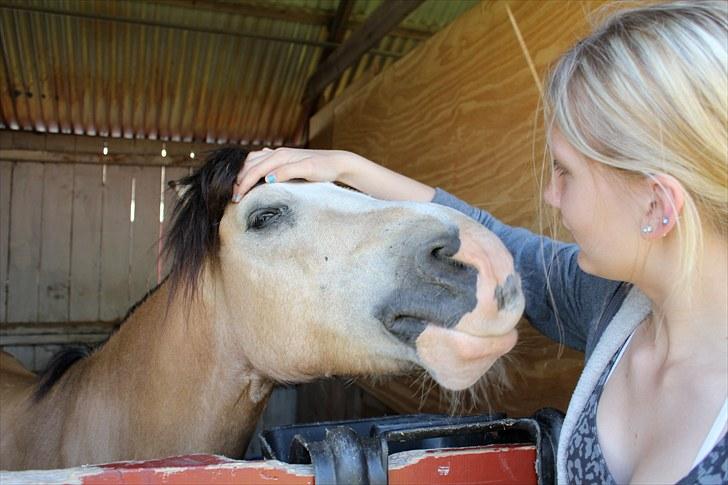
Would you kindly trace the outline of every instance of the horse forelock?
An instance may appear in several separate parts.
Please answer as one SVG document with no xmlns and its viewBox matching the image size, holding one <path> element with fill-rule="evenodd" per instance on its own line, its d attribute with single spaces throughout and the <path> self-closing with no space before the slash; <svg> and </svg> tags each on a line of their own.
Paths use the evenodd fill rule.
<svg viewBox="0 0 728 485">
<path fill-rule="evenodd" d="M 219 223 L 232 196 L 234 182 L 249 152 L 241 148 L 232 146 L 219 149 L 210 154 L 203 165 L 192 174 L 176 182 L 175 186 L 181 186 L 183 191 L 173 211 L 172 220 L 164 240 L 164 256 L 170 263 L 170 299 L 179 289 L 183 290 L 186 297 L 193 297 L 197 290 L 199 276 L 206 260 L 216 263 L 220 245 L 219 232 Z"/>
</svg>

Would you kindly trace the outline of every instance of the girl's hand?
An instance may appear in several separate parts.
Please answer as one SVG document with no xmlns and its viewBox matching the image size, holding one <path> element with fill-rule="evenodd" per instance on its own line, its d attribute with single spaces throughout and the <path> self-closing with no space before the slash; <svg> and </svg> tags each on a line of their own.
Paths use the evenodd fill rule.
<svg viewBox="0 0 728 485">
<path fill-rule="evenodd" d="M 339 180 L 346 169 L 347 163 L 357 157 L 352 153 L 339 150 L 313 150 L 282 147 L 274 150 L 267 148 L 249 153 L 241 171 L 238 175 L 234 186 L 232 200 L 237 203 L 260 179 L 264 178 L 267 183 L 281 182 L 293 179 L 303 179 L 315 182 L 330 182 Z"/>
</svg>

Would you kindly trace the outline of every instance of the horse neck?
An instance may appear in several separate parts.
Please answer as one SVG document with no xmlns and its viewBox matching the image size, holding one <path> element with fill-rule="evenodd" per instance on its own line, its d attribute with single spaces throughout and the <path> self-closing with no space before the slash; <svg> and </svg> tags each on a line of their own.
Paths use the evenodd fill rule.
<svg viewBox="0 0 728 485">
<path fill-rule="evenodd" d="M 234 341 L 226 332 L 224 301 L 206 273 L 201 293 L 188 304 L 177 295 L 168 305 L 169 284 L 165 283 L 138 308 L 107 343 L 89 359 L 83 372 L 88 394 L 111 392 L 109 382 L 114 383 L 116 398 L 125 411 L 112 413 L 127 418 L 119 420 L 139 433 L 149 436 L 148 442 L 160 442 L 163 449 L 149 449 L 140 454 L 176 453 L 207 451 L 236 455 L 242 453 L 270 394 L 272 382 L 254 372 Z"/>
</svg>

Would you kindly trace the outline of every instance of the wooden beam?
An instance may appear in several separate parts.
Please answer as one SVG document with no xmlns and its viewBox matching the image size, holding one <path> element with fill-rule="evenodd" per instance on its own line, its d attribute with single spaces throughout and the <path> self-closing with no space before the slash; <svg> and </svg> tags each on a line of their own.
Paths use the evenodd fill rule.
<svg viewBox="0 0 728 485">
<path fill-rule="evenodd" d="M 400 0 L 396 1 L 386 1 L 375 10 L 361 27 L 351 35 L 347 41 L 338 47 L 310 78 L 305 89 L 303 100 L 304 105 L 314 100 L 325 88 L 329 84 L 342 74 L 346 69 L 357 61 L 360 57 L 374 46 L 413 11 L 422 4 L 424 0 Z"/>
<path fill-rule="evenodd" d="M 20 131 L 0 130 L 0 161 L 20 162 L 68 163 L 109 164 L 126 165 L 194 167 L 200 165 L 207 153 L 222 146 L 217 144 L 179 142 L 156 140 L 96 137 L 60 134 L 42 134 Z M 260 149 L 259 145 L 237 145 L 249 150 Z M 161 149 L 164 145 L 167 151 L 167 157 L 161 157 Z M 108 156 L 102 153 L 105 142 L 109 150 Z M 190 152 L 195 152 L 195 158 L 190 158 Z"/>
<path fill-rule="evenodd" d="M 329 25 L 328 30 L 327 42 L 338 45 L 342 43 L 355 2 L 355 0 L 339 0 L 339 5 L 336 12 Z M 321 57 L 319 61 L 319 65 L 324 61 L 333 53 L 335 49 L 331 47 L 325 47 L 322 52 Z"/>
<path fill-rule="evenodd" d="M 328 31 L 327 41 L 332 43 L 341 44 L 348 28 L 348 21 L 354 6 L 356 0 L 340 0 L 340 2 L 335 15 L 329 24 Z M 309 127 L 310 119 L 317 109 L 321 98 L 321 93 L 315 97 L 307 100 L 302 105 L 301 116 L 299 120 L 299 126 L 294 136 L 294 139 L 303 139 L 308 141 L 309 137 Z M 316 69 L 335 51 L 333 48 L 324 48 L 318 61 Z"/>
<path fill-rule="evenodd" d="M 121 321 L 110 321 L 108 322 L 40 322 L 18 323 L 9 324 L 5 323 L 0 324 L 0 346 L 40 345 L 83 343 L 92 344 L 103 342 L 111 335 L 115 327 L 119 325 Z"/>
</svg>

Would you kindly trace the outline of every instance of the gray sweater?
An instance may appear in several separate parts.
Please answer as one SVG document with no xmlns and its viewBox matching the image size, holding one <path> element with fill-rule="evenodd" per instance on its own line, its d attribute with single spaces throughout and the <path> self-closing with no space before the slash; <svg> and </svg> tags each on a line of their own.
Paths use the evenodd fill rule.
<svg viewBox="0 0 728 485">
<path fill-rule="evenodd" d="M 433 202 L 454 208 L 481 223 L 501 239 L 513 256 L 516 270 L 520 273 L 526 302 L 525 316 L 540 332 L 554 340 L 585 353 L 586 364 L 571 399 L 561 431 L 557 460 L 557 475 L 559 482 L 564 482 L 566 448 L 577 420 L 599 379 L 614 354 L 651 310 L 650 301 L 637 289 L 626 284 L 597 277 L 583 272 L 577 265 L 578 246 L 549 239 L 526 230 L 505 225 L 486 212 L 471 206 L 440 189 L 436 189 Z"/>
</svg>

